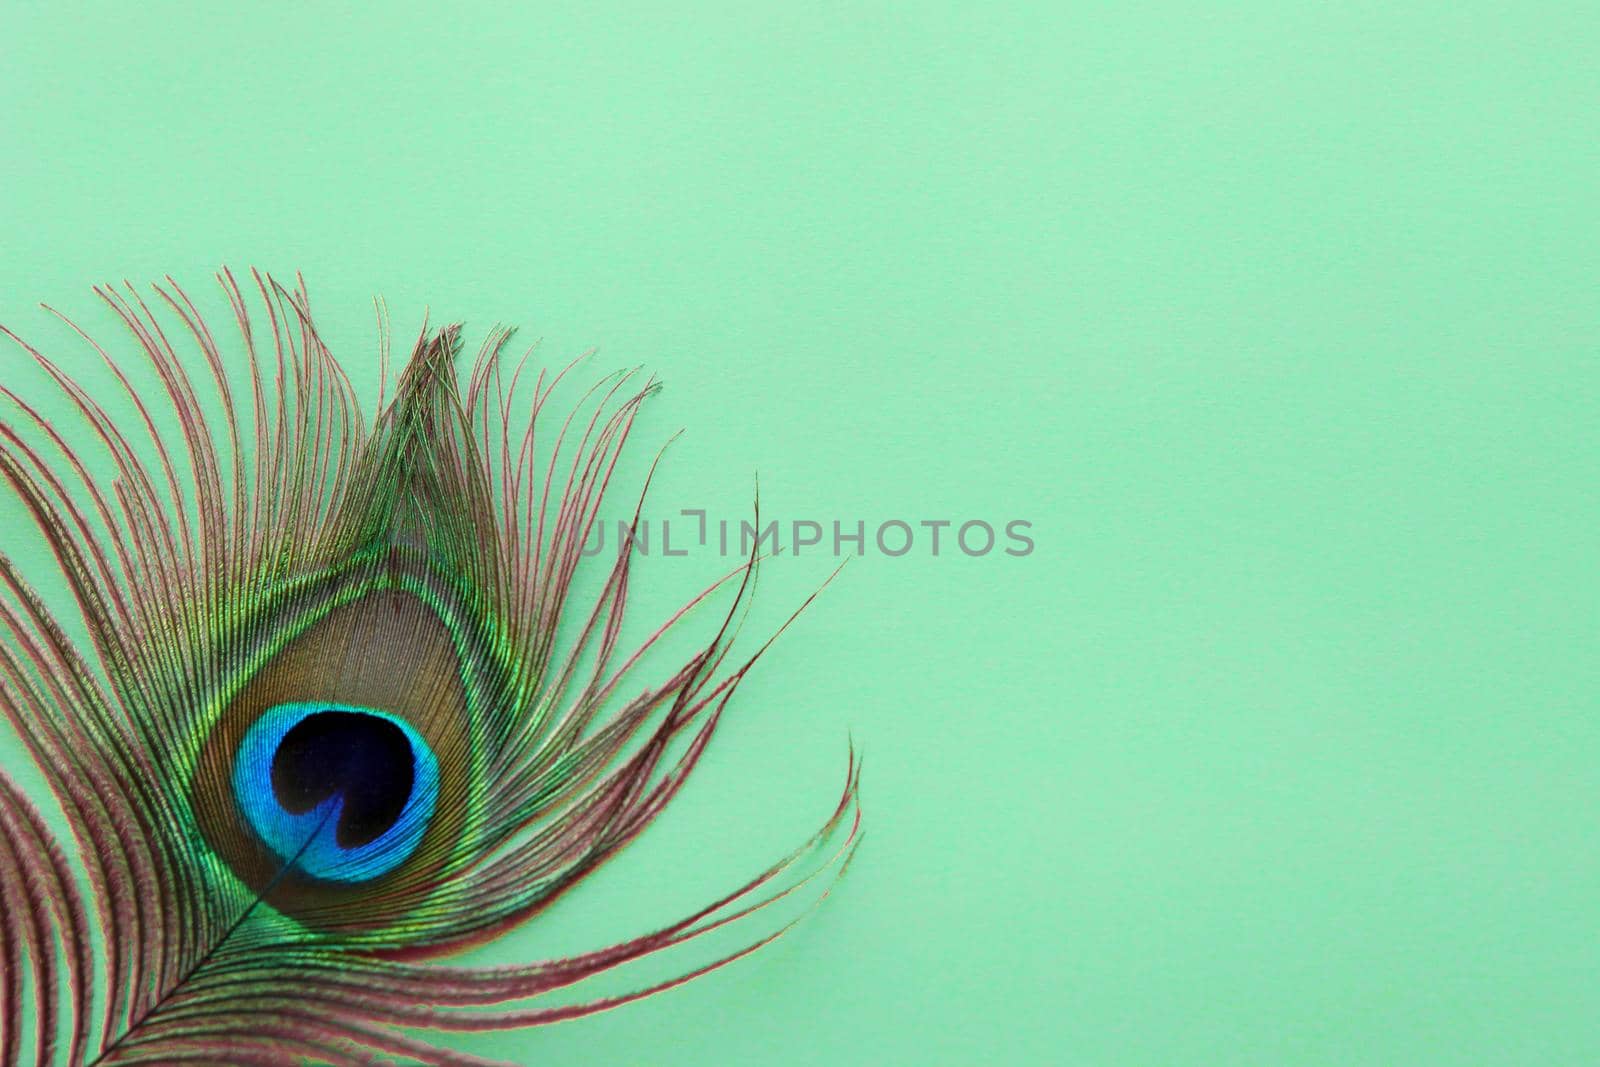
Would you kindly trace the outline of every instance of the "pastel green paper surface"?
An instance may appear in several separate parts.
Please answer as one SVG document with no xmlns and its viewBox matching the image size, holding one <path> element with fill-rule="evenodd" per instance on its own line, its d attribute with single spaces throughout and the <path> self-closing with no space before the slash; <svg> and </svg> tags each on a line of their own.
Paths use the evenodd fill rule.
<svg viewBox="0 0 1600 1067">
<path fill-rule="evenodd" d="M 459 1038 L 462 1049 L 542 1064 L 1591 1064 L 1600 1061 L 1600 721 L 1595 704 L 1600 384 L 1600 123 L 1595 84 L 1600 20 L 1581 4 L 1150 5 L 646 5 L 333 11 L 327 5 L 8 7 L 0 15 L 0 319 L 86 375 L 93 356 L 33 305 L 43 299 L 115 337 L 87 286 L 173 274 L 217 312 L 209 271 L 224 263 L 304 273 L 336 353 L 355 364 L 373 350 L 370 298 L 386 297 L 401 339 L 433 319 L 521 323 L 551 365 L 598 344 L 593 373 L 644 362 L 668 383 L 641 422 L 624 492 L 675 430 L 648 512 L 748 518 L 757 473 L 764 517 L 819 522 L 828 540 L 764 569 L 749 639 L 764 634 L 832 571 L 831 522 L 866 524 L 867 546 L 749 678 L 696 782 L 645 840 L 537 923 L 474 958 L 511 961 L 595 946 L 668 921 L 782 853 L 823 816 L 842 780 L 847 734 L 865 750 L 866 845 L 833 899 L 775 947 L 677 991 L 598 1017 L 525 1033 Z M 728 563 L 702 548 L 638 562 L 637 622 L 653 622 Z M 922 521 L 1030 522 L 1030 555 L 932 553 Z M 8 504 L 4 549 L 43 574 L 49 562 Z M 889 559 L 871 533 L 894 519 L 915 527 L 913 550 Z"/>
</svg>

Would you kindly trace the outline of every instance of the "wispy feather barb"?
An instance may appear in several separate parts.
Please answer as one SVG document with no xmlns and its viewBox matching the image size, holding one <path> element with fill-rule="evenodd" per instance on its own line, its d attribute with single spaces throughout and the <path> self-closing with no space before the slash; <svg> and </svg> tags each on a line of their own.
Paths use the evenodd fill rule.
<svg viewBox="0 0 1600 1067">
<path fill-rule="evenodd" d="M 78 648 L 8 556 L 0 556 L 0 708 L 37 764 L 75 838 L 71 860 L 14 778 L 0 777 L 0 1063 L 369 1063 L 378 1055 L 430 1063 L 481 1063 L 400 1032 L 532 1026 L 602 1010 L 671 987 L 754 951 L 796 922 L 770 923 L 679 976 L 621 995 L 551 1005 L 542 996 L 750 918 L 781 899 L 823 899 L 858 843 L 857 764 L 853 754 L 838 804 L 812 839 L 704 908 L 650 934 L 581 956 L 520 966 L 452 967 L 433 960 L 523 923 L 638 835 L 682 787 L 756 655 L 735 659 L 729 649 L 756 561 L 725 575 L 631 652 L 619 648 L 632 553 L 619 550 L 592 605 L 573 605 L 573 579 L 640 404 L 655 386 L 632 373 L 611 376 L 565 416 L 546 410 L 562 374 L 534 376 L 530 400 L 518 400 L 527 365 L 503 360 L 510 331 L 492 332 L 461 381 L 458 328 L 424 329 L 391 384 L 385 331 L 378 417 L 364 421 L 352 382 L 316 334 L 306 293 L 252 272 L 250 294 L 226 271 L 218 275 L 238 329 L 239 362 L 173 281 L 153 287 L 161 317 L 132 288 L 96 290 L 134 336 L 173 418 L 146 405 L 134 375 L 76 325 L 108 369 L 91 390 L 9 331 L 83 419 L 93 444 L 86 450 L 14 389 L 0 385 L 13 413 L 0 419 L 0 472 L 54 554 L 91 643 Z M 722 589 L 733 601 L 718 627 L 679 669 L 650 685 L 631 681 L 643 655 L 693 607 Z M 124 394 L 136 417 L 126 427 L 110 414 L 107 388 Z"/>
</svg>

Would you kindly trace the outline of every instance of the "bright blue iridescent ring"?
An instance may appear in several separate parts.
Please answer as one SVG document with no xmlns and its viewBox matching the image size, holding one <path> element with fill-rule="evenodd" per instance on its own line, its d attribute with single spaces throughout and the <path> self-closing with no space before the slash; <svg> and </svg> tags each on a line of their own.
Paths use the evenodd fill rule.
<svg viewBox="0 0 1600 1067">
<path fill-rule="evenodd" d="M 439 792 L 439 762 L 425 739 L 408 722 L 377 709 L 323 702 L 294 702 L 272 706 L 249 728 L 236 754 L 232 783 L 234 796 L 245 819 L 268 849 L 297 872 L 326 882 L 357 883 L 373 880 L 402 864 L 418 847 L 434 814 Z"/>
</svg>

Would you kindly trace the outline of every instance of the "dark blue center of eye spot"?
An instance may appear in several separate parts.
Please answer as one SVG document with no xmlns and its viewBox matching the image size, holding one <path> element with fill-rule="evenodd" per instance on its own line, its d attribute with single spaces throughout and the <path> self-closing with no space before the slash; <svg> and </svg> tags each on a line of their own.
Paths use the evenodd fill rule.
<svg viewBox="0 0 1600 1067">
<path fill-rule="evenodd" d="M 380 709 L 323 702 L 296 701 L 269 706 L 245 733 L 234 756 L 233 791 L 240 813 L 263 845 L 303 877 L 343 883 L 367 882 L 394 870 L 418 850 L 433 817 L 440 790 L 440 765 L 426 738 L 406 719 Z"/>
<path fill-rule="evenodd" d="M 352 849 L 377 839 L 397 822 L 412 794 L 415 777 L 411 742 L 403 730 L 390 720 L 367 714 L 329 708 L 306 716 L 284 734 L 271 763 L 271 785 L 281 807 L 293 815 L 315 809 L 323 801 L 338 794 L 343 800 L 336 827 L 336 841 L 341 848 Z"/>
</svg>

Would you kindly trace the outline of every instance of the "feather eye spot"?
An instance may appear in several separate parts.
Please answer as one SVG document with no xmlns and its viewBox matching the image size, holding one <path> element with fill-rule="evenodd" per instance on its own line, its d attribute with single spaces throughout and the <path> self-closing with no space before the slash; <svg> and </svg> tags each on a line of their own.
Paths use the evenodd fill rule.
<svg viewBox="0 0 1600 1067">
<path fill-rule="evenodd" d="M 439 761 L 423 737 L 404 720 L 376 709 L 314 702 L 297 702 L 272 706 L 247 731 L 234 762 L 233 793 L 243 817 L 263 843 L 285 867 L 318 880 L 347 883 L 367 882 L 398 867 L 417 849 L 433 815 L 439 792 Z"/>
</svg>

